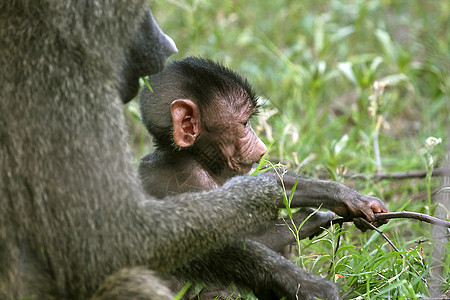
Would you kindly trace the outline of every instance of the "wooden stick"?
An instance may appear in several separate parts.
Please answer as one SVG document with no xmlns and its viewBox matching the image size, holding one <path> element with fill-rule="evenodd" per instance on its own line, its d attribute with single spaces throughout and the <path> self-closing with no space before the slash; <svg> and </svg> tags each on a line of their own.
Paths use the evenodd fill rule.
<svg viewBox="0 0 450 300">
<path fill-rule="evenodd" d="M 422 221 L 439 226 L 444 227 L 450 228 L 450 222 L 434 217 L 425 214 L 413 212 L 404 211 L 400 212 L 379 213 L 375 214 L 375 220 L 381 220 L 401 218 L 407 218 L 416 219 Z M 332 220 L 333 225 L 337 223 L 341 224 L 345 222 L 352 222 L 353 218 L 344 217 L 340 217 Z"/>
</svg>

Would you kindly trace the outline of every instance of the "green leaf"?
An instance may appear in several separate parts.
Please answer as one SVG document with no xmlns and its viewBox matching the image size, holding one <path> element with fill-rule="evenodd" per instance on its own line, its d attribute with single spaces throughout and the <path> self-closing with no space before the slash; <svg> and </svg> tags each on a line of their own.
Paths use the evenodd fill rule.
<svg viewBox="0 0 450 300">
<path fill-rule="evenodd" d="M 153 93 L 154 91 L 147 79 L 146 77 L 141 77 L 147 87 L 150 91 L 151 92 Z"/>
<path fill-rule="evenodd" d="M 338 68 L 348 80 L 350 80 L 353 84 L 358 85 L 358 82 L 352 68 L 352 63 L 347 61 L 348 62 L 343 62 L 338 64 Z"/>
</svg>

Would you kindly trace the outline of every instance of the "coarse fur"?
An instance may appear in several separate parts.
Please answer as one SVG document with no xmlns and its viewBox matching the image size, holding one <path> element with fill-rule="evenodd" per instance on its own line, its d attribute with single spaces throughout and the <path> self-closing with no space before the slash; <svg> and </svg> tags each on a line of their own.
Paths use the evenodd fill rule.
<svg viewBox="0 0 450 300">
<path fill-rule="evenodd" d="M 170 299 L 174 296 L 157 277 L 175 274 L 180 277 L 205 279 L 202 274 L 210 274 L 209 280 L 217 282 L 235 282 L 242 287 L 294 299 L 303 271 L 289 262 L 284 270 L 273 269 L 268 260 L 262 267 L 261 274 L 253 274 L 250 269 L 237 276 L 239 270 L 230 270 L 224 275 L 217 266 L 221 262 L 216 258 L 235 249 L 233 243 L 245 234 L 277 216 L 277 206 L 281 199 L 281 190 L 273 179 L 266 177 L 236 177 L 217 190 L 172 197 L 163 202 L 145 196 L 131 163 L 121 104 L 133 96 L 136 77 L 160 70 L 168 54 L 158 53 L 157 38 L 151 44 L 150 55 L 143 70 L 135 65 L 147 56 L 133 53 L 140 48 L 138 31 L 143 27 L 142 22 L 149 17 L 143 1 L 63 1 L 3 1 L 0 5 L 0 125 L 0 258 L 0 299 L 17 299 L 31 297 L 38 299 L 88 299 L 97 291 L 96 299 L 127 299 L 131 292 L 149 299 Z M 272 253 L 262 245 L 254 245 L 256 255 L 248 261 L 258 265 L 257 258 Z M 157 286 L 146 291 L 140 289 L 142 280 L 150 280 Z M 330 283 L 328 291 L 320 295 L 337 298 L 336 288 Z M 195 261 L 215 261 L 213 265 L 196 266 Z M 112 281 L 114 289 L 124 285 L 120 290 L 105 289 Z"/>
</svg>

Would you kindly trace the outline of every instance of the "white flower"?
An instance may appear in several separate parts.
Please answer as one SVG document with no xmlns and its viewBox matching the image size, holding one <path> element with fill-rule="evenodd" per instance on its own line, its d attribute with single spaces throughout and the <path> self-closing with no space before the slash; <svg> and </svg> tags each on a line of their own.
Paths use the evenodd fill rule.
<svg viewBox="0 0 450 300">
<path fill-rule="evenodd" d="M 434 148 L 434 147 L 442 142 L 442 139 L 440 138 L 432 137 L 428 137 L 425 142 L 426 147 L 431 149 Z"/>
</svg>

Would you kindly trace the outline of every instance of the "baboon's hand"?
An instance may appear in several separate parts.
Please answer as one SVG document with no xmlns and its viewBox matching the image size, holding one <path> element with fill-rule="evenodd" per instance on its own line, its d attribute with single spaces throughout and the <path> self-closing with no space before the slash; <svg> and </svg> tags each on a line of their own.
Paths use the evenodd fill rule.
<svg viewBox="0 0 450 300">
<path fill-rule="evenodd" d="M 288 199 L 291 199 L 290 203 L 290 207 L 320 207 L 332 210 L 340 216 L 357 218 L 362 217 L 373 223 L 376 227 L 388 222 L 384 221 L 375 221 L 374 214 L 388 212 L 388 210 L 382 201 L 375 197 L 363 195 L 352 189 L 338 182 L 330 181 L 301 177 L 289 173 L 284 174 L 282 178 L 273 171 L 272 176 L 277 180 L 278 184 L 285 188 Z M 367 225 L 355 220 L 355 225 L 363 231 L 368 229 Z M 280 208 L 284 208 L 284 204 L 280 204 Z M 294 195 L 291 195 L 295 188 Z"/>
<path fill-rule="evenodd" d="M 375 221 L 374 214 L 379 213 L 385 213 L 389 211 L 384 204 L 379 198 L 371 196 L 364 195 L 359 193 L 358 192 L 343 185 L 341 185 L 340 192 L 336 195 L 336 199 L 335 206 L 333 210 L 338 214 L 345 217 L 363 217 L 369 221 L 374 223 L 372 224 L 378 227 L 388 222 L 386 220 Z M 364 231 L 370 228 L 367 225 L 361 222 L 355 221 L 356 226 L 363 231 Z"/>
</svg>

